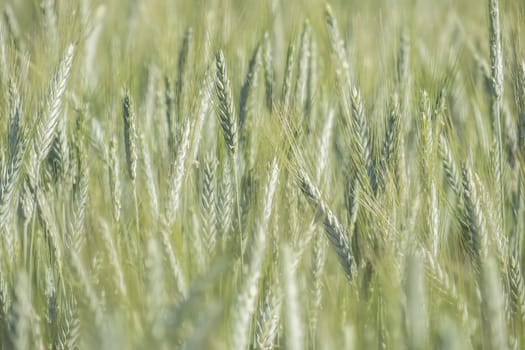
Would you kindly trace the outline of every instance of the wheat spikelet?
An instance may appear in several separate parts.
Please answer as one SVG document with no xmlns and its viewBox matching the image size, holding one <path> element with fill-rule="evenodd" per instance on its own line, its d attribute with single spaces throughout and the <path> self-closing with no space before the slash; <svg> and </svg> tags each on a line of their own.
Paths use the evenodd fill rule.
<svg viewBox="0 0 525 350">
<path fill-rule="evenodd" d="M 339 30 L 336 18 L 330 5 L 326 4 L 325 9 L 325 22 L 327 26 L 331 50 L 336 59 L 336 64 L 335 66 L 337 79 L 341 89 L 350 92 L 348 89 L 352 81 L 351 76 L 350 65 L 348 61 L 348 57 L 342 37 Z M 343 96 L 347 96 L 344 93 Z"/>
<path fill-rule="evenodd" d="M 507 275 L 509 294 L 509 307 L 511 322 L 514 326 L 523 325 L 525 322 L 525 286 L 523 281 L 523 277 L 519 259 L 518 248 L 515 243 L 513 248 L 512 246 L 509 251 L 507 270 Z"/>
<path fill-rule="evenodd" d="M 251 102 L 249 97 L 253 95 L 258 84 L 258 74 L 260 69 L 261 63 L 262 48 L 258 45 L 255 49 L 253 53 L 248 66 L 248 70 L 240 93 L 239 108 L 239 128 L 242 129 L 248 115 L 253 109 L 253 98 Z"/>
<path fill-rule="evenodd" d="M 469 315 L 466 302 L 458 291 L 455 282 L 451 278 L 448 272 L 446 271 L 433 254 L 428 251 L 423 252 L 427 262 L 426 267 L 427 274 L 435 285 L 435 289 L 447 299 L 447 301 L 453 305 L 457 311 L 457 313 L 463 323 L 467 323 Z"/>
<path fill-rule="evenodd" d="M 485 221 L 483 217 L 479 201 L 470 169 L 465 164 L 462 168 L 463 196 L 463 199 L 465 207 L 465 222 L 467 223 L 468 231 L 464 233 L 468 235 L 465 242 L 467 251 L 474 264 L 475 267 L 479 270 L 482 257 L 485 256 L 484 252 L 483 242 L 485 238 L 484 233 Z"/>
<path fill-rule="evenodd" d="M 68 296 L 64 304 L 63 309 L 63 315 L 57 342 L 56 347 L 60 350 L 75 349 L 78 345 L 80 333 L 80 322 L 78 314 L 78 308 L 76 300 L 73 296 Z"/>
<path fill-rule="evenodd" d="M 318 152 L 316 169 L 315 178 L 316 182 L 320 182 L 322 176 L 329 165 L 329 161 L 330 149 L 333 133 L 334 117 L 335 115 L 334 110 L 330 109 L 327 114 L 323 129 L 320 136 L 318 140 Z"/>
<path fill-rule="evenodd" d="M 21 140 L 20 137 L 20 123 L 21 105 L 22 101 L 16 84 L 12 79 L 9 80 L 8 99 L 9 112 L 8 131 L 7 135 L 8 139 L 8 154 L 11 159 L 15 156 L 18 150 L 18 146 Z"/>
<path fill-rule="evenodd" d="M 113 207 L 112 205 L 112 209 L 113 217 L 117 223 L 120 221 L 121 209 L 121 200 L 120 179 L 119 172 L 120 174 L 119 161 L 117 155 L 117 142 L 115 137 L 112 137 L 109 146 L 109 158 L 108 167 L 110 190 Z"/>
<path fill-rule="evenodd" d="M 74 50 L 73 44 L 69 44 L 65 51 L 62 59 L 50 83 L 43 110 L 38 117 L 35 127 L 33 136 L 32 149 L 29 168 L 30 168 L 29 174 L 32 178 L 32 181 L 34 185 L 39 172 L 40 166 L 49 153 L 54 139 L 55 133 L 59 120 L 62 102 L 62 98 L 66 88 L 66 84 L 68 79 L 73 60 Z"/>
<path fill-rule="evenodd" d="M 323 277 L 324 268 L 326 261 L 326 243 L 323 236 L 317 233 L 313 246 L 311 269 L 310 269 L 312 281 L 313 281 L 311 290 L 312 302 L 310 309 L 309 325 L 312 338 L 315 339 L 318 323 L 318 313 L 322 303 Z"/>
<path fill-rule="evenodd" d="M 267 245 L 268 225 L 272 211 L 274 194 L 277 186 L 279 171 L 277 160 L 275 158 L 270 166 L 268 177 L 268 182 L 265 189 L 263 211 L 257 225 L 257 231 L 251 246 L 250 257 L 245 278 L 235 304 L 235 311 L 233 312 L 232 331 L 233 349 L 246 349 L 249 339 L 249 331 L 251 318 L 255 310 L 255 305 L 259 288 L 258 286 L 261 275 L 261 270 L 265 255 Z"/>
<path fill-rule="evenodd" d="M 232 91 L 226 68 L 226 64 L 223 52 L 219 50 L 215 57 L 216 69 L 215 89 L 217 100 L 217 106 L 219 119 L 226 145 L 231 153 L 231 154 L 235 154 L 238 145 L 237 126 L 237 120 L 234 112 Z"/>
<path fill-rule="evenodd" d="M 319 51 L 317 42 L 311 33 L 309 43 L 310 53 L 308 65 L 308 70 L 307 75 L 308 75 L 306 87 L 305 108 L 306 125 L 308 133 L 315 128 L 314 123 L 315 119 L 312 114 L 314 111 L 315 104 L 317 100 L 317 96 L 320 90 L 319 87 Z"/>
<path fill-rule="evenodd" d="M 266 291 L 260 310 L 259 316 L 257 321 L 257 325 L 255 339 L 257 349 L 262 350 L 273 350 L 279 329 L 280 314 L 281 308 L 281 297 L 277 294 L 273 292 L 270 286 Z"/>
<path fill-rule="evenodd" d="M 0 224 L 0 228 L 12 218 L 12 214 L 14 210 L 18 194 L 17 188 L 18 190 L 22 176 L 22 166 L 25 154 L 28 146 L 21 133 L 17 136 L 17 140 L 15 143 L 13 153 L 6 165 L 2 170 L 0 174 Z"/>
<path fill-rule="evenodd" d="M 493 97 L 497 100 L 501 100 L 503 93 L 503 60 L 500 23 L 499 12 L 499 0 L 488 0 L 489 12 L 489 42 L 491 66 L 491 77 Z"/>
<path fill-rule="evenodd" d="M 204 160 L 203 175 L 203 181 L 201 199 L 203 214 L 203 225 L 204 241 L 207 248 L 208 254 L 212 253 L 215 247 L 217 236 L 216 238 L 217 231 L 216 194 L 217 196 L 216 187 L 216 163 L 210 155 Z"/>
<path fill-rule="evenodd" d="M 299 170 L 297 175 L 300 189 L 316 210 L 321 215 L 324 222 L 324 229 L 339 258 L 340 263 L 344 270 L 349 281 L 352 281 L 353 267 L 354 261 L 351 252 L 347 236 L 337 218 L 322 199 L 318 189 L 314 185 L 304 171 Z"/>
<path fill-rule="evenodd" d="M 370 185 L 375 194 L 377 187 L 375 173 L 372 160 L 369 135 L 368 124 L 365 118 L 363 103 L 359 89 L 353 87 L 351 95 L 352 118 L 351 116 L 352 145 L 357 149 L 357 154 L 356 165 L 359 172 L 365 171 L 361 178 L 362 186 L 366 188 Z"/>
<path fill-rule="evenodd" d="M 109 228 L 107 224 L 102 220 L 100 224 L 101 235 L 108 253 L 109 259 L 110 264 L 111 264 L 115 274 L 114 278 L 116 286 L 121 296 L 125 299 L 128 297 L 128 294 L 123 272 L 122 265 L 120 261 L 117 249 L 116 249 L 113 237 L 111 237 L 111 233 Z"/>
<path fill-rule="evenodd" d="M 69 224 L 70 224 L 70 233 L 68 239 L 67 245 L 69 249 L 72 249 L 79 254 L 84 243 L 84 231 L 87 205 L 88 203 L 88 189 L 89 169 L 87 166 L 87 160 L 82 155 L 78 161 L 79 172 L 73 186 L 73 199 L 72 212 Z"/>
<path fill-rule="evenodd" d="M 213 81 L 210 67 L 205 72 L 198 94 L 198 104 L 197 113 L 198 117 L 195 123 L 192 141 L 191 151 L 190 155 L 192 160 L 196 160 L 202 136 L 203 127 L 207 119 L 212 103 L 211 95 L 213 87 Z"/>
<path fill-rule="evenodd" d="M 284 74 L 284 78 L 282 86 L 281 101 L 283 107 L 286 111 L 290 107 L 291 101 L 292 85 L 292 81 L 295 63 L 294 59 L 295 51 L 295 46 L 292 42 L 288 47 L 285 70 Z"/>
<path fill-rule="evenodd" d="M 189 146 L 189 137 L 191 129 L 191 125 L 189 120 L 186 120 L 183 126 L 181 138 L 178 147 L 177 152 L 174 157 L 170 169 L 168 188 L 168 202 L 166 208 L 166 218 L 168 225 L 171 225 L 175 220 L 179 209 L 182 184 L 186 170 L 186 162 Z"/>
<path fill-rule="evenodd" d="M 153 170 L 153 166 L 148 145 L 145 143 L 142 133 L 140 137 L 139 136 L 142 151 L 143 167 L 146 177 L 146 186 L 150 201 L 150 205 L 152 212 L 153 218 L 158 219 L 160 214 L 159 211 L 158 197 L 157 190 L 157 186 Z"/>
<path fill-rule="evenodd" d="M 447 181 L 452 190 L 460 201 L 462 197 L 462 183 L 461 176 L 458 169 L 447 140 L 444 135 L 440 135 L 439 145 L 439 149 L 442 159 L 443 167 Z"/>
<path fill-rule="evenodd" d="M 399 98 L 397 94 L 394 94 L 391 104 L 386 126 L 384 139 L 382 148 L 377 182 L 382 188 L 384 191 L 386 172 L 391 171 L 395 176 L 397 171 L 399 163 L 400 133 L 399 106 Z M 398 176 L 394 177 L 398 179 Z"/>
<path fill-rule="evenodd" d="M 218 229 L 221 235 L 222 235 L 223 243 L 230 238 L 229 234 L 232 227 L 232 223 L 234 210 L 234 190 L 230 163 L 227 160 L 223 165 L 219 180 L 219 190 L 217 206 Z"/>
<path fill-rule="evenodd" d="M 128 91 L 126 88 L 122 102 L 122 106 L 124 127 L 124 139 L 127 169 L 128 175 L 133 182 L 135 182 L 137 174 L 137 161 L 138 157 L 137 152 L 137 133 L 136 118 L 133 101 Z"/>
<path fill-rule="evenodd" d="M 269 111 L 271 112 L 273 108 L 274 92 L 274 74 L 275 76 L 273 65 L 272 43 L 269 34 L 266 32 L 264 35 L 262 48 L 263 52 L 263 63 L 264 71 L 265 89 L 266 105 Z"/>
<path fill-rule="evenodd" d="M 193 39 L 193 27 L 188 27 L 185 32 L 178 58 L 178 72 L 175 89 L 176 108 L 179 118 L 183 112 L 183 108 L 185 105 L 185 97 L 183 93 L 183 85 L 186 80 L 187 70 L 187 63 L 190 57 Z"/>
<path fill-rule="evenodd" d="M 297 63 L 297 74 L 294 95 L 294 101 L 293 101 L 295 108 L 302 113 L 304 110 L 307 94 L 306 96 L 307 88 L 309 67 L 311 54 L 310 41 L 310 27 L 308 21 L 305 21 L 300 39 L 298 56 Z"/>
<path fill-rule="evenodd" d="M 500 227 L 504 228 L 505 219 L 504 202 L 503 170 L 504 162 L 501 118 L 501 114 L 504 82 L 503 59 L 499 13 L 499 0 L 489 0 L 489 43 L 491 66 L 491 104 L 492 122 L 494 126 L 496 147 L 495 162 L 495 185 L 498 192 L 497 200 L 498 216 Z"/>
<path fill-rule="evenodd" d="M 173 276 L 176 280 L 179 293 L 184 298 L 186 297 L 188 292 L 186 280 L 182 269 L 176 256 L 171 243 L 169 239 L 168 235 L 165 230 L 161 229 L 160 236 L 161 242 L 164 247 L 165 251 L 167 255 L 171 270 L 172 270 Z"/>
</svg>

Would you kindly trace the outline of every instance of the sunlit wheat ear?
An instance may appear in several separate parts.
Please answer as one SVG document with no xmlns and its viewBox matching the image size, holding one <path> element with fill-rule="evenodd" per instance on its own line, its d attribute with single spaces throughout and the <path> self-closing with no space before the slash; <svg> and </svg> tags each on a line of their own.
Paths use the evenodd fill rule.
<svg viewBox="0 0 525 350">
<path fill-rule="evenodd" d="M 115 275 L 114 280 L 115 285 L 122 298 L 127 298 L 128 296 L 126 284 L 124 279 L 124 275 L 121 262 L 118 253 L 115 243 L 109 228 L 107 224 L 103 221 L 101 221 L 100 226 L 101 235 L 108 253 L 109 261 L 112 266 Z"/>
<path fill-rule="evenodd" d="M 353 235 L 356 225 L 360 204 L 361 188 L 358 176 L 355 174 L 349 176 L 345 179 L 344 196 L 344 200 L 345 208 L 347 213 L 348 231 L 350 235 Z M 357 255 L 356 251 L 353 253 Z"/>
<path fill-rule="evenodd" d="M 287 53 L 283 84 L 282 85 L 281 102 L 285 111 L 289 108 L 291 103 L 292 85 L 293 74 L 295 66 L 295 62 L 294 58 L 295 54 L 295 45 L 292 43 L 289 44 Z"/>
<path fill-rule="evenodd" d="M 47 167 L 53 175 L 54 183 L 66 177 L 66 173 L 70 170 L 69 148 L 69 144 L 67 136 L 67 126 L 65 118 L 65 114 L 59 121 L 57 127 L 56 132 L 50 152 L 47 158 Z"/>
<path fill-rule="evenodd" d="M 203 223 L 204 242 L 210 256 L 214 251 L 217 239 L 217 214 L 216 210 L 217 204 L 217 184 L 216 169 L 217 167 L 215 159 L 209 154 L 204 161 L 201 199 Z"/>
<path fill-rule="evenodd" d="M 112 201 L 113 217 L 117 223 L 120 221 L 121 209 L 121 199 L 120 176 L 120 170 L 117 147 L 117 142 L 115 137 L 112 137 L 109 145 L 109 149 L 108 170 L 109 176 L 110 192 Z"/>
<path fill-rule="evenodd" d="M 257 223 L 256 232 L 253 238 L 250 249 L 248 266 L 240 292 L 237 297 L 237 300 L 233 314 L 232 333 L 233 349 L 245 349 L 249 342 L 249 331 L 251 319 L 255 311 L 255 307 L 259 288 L 259 282 L 262 272 L 261 270 L 265 255 L 267 246 L 268 225 L 272 211 L 274 196 L 279 175 L 279 166 L 275 158 L 270 166 L 267 185 L 266 185 L 263 203 L 263 211 Z"/>
<path fill-rule="evenodd" d="M 324 126 L 320 136 L 318 140 L 318 159 L 315 171 L 315 179 L 318 184 L 321 180 L 322 176 L 330 164 L 330 147 L 332 146 L 333 136 L 333 128 L 335 116 L 334 110 L 329 110 L 327 113 L 326 118 L 324 122 Z"/>
<path fill-rule="evenodd" d="M 8 121 L 8 132 L 7 136 L 8 140 L 8 146 L 9 150 L 8 154 L 11 159 L 16 155 L 18 146 L 21 140 L 20 129 L 20 119 L 22 104 L 22 100 L 18 90 L 17 84 L 11 79 L 9 80 L 8 97 L 8 106 L 9 110 Z"/>
<path fill-rule="evenodd" d="M 260 307 L 255 336 L 255 340 L 258 350 L 272 350 L 278 334 L 281 314 L 282 299 L 280 291 L 277 286 L 277 283 L 275 285 L 267 288 L 262 302 Z"/>
<path fill-rule="evenodd" d="M 306 129 L 306 133 L 309 134 L 316 129 L 317 116 L 319 103 L 321 100 L 320 95 L 323 91 L 320 87 L 320 57 L 318 43 L 312 33 L 309 40 L 310 54 L 308 67 L 306 87 L 304 109 L 304 128 Z"/>
<path fill-rule="evenodd" d="M 330 5 L 326 4 L 325 9 L 325 20 L 328 32 L 331 50 L 336 59 L 336 67 L 335 65 L 337 79 L 339 84 L 346 89 L 351 86 L 351 76 L 350 65 L 348 61 L 348 57 L 342 37 L 338 27 L 336 18 Z"/>
<path fill-rule="evenodd" d="M 488 0 L 489 14 L 489 43 L 491 67 L 491 114 L 496 144 L 496 158 L 494 164 L 495 185 L 498 192 L 496 197 L 498 212 L 498 218 L 500 225 L 504 230 L 505 216 L 504 205 L 505 197 L 503 179 L 503 168 L 504 164 L 503 143 L 501 115 L 504 83 L 503 59 L 502 38 L 502 34 L 500 26 L 499 7 L 499 0 Z"/>
<path fill-rule="evenodd" d="M 479 200 L 473 179 L 471 170 L 465 164 L 462 167 L 463 199 L 465 207 L 465 217 L 464 219 L 468 228 L 468 232 L 464 232 L 467 236 L 465 240 L 466 248 L 467 252 L 471 259 L 476 269 L 479 271 L 482 258 L 485 257 L 483 243 L 485 239 L 484 234 L 485 222 L 480 205 Z"/>
<path fill-rule="evenodd" d="M 237 126 L 237 119 L 235 115 L 234 108 L 232 90 L 229 78 L 228 77 L 224 55 L 222 50 L 219 50 L 215 57 L 216 68 L 215 91 L 217 99 L 217 107 L 220 124 L 222 129 L 225 142 L 227 147 L 232 154 L 235 154 L 238 145 Z"/>
<path fill-rule="evenodd" d="M 15 84 L 11 82 L 8 92 L 9 100 L 9 109 L 8 144 L 8 152 L 5 166 L 0 173 L 0 229 L 7 224 L 9 220 L 13 218 L 11 214 L 15 209 L 17 194 L 17 190 L 22 173 L 22 166 L 25 154 L 28 147 L 25 130 L 20 127 L 21 99 Z M 6 238 L 12 235 L 11 229 L 6 232 Z"/>
<path fill-rule="evenodd" d="M 489 39 L 491 66 L 492 92 L 495 99 L 500 100 L 503 96 L 503 64 L 502 35 L 500 26 L 499 5 L 499 0 L 488 0 L 489 8 Z"/>
<path fill-rule="evenodd" d="M 385 176 L 389 173 L 395 176 L 393 177 L 398 179 L 397 172 L 399 163 L 400 141 L 401 134 L 400 122 L 399 99 L 398 95 L 394 94 L 391 103 L 389 113 L 386 124 L 385 134 L 381 151 L 381 155 L 377 178 L 378 185 L 384 190 L 385 182 Z"/>
<path fill-rule="evenodd" d="M 469 317 L 467 305 L 463 297 L 459 292 L 454 281 L 449 274 L 438 261 L 436 257 L 428 250 L 424 252 L 425 260 L 427 261 L 426 268 L 426 273 L 433 284 L 436 291 L 444 296 L 447 301 L 451 303 L 461 321 L 465 324 L 469 321 Z"/>
<path fill-rule="evenodd" d="M 191 161 L 197 160 L 202 138 L 206 129 L 204 128 L 207 124 L 210 113 L 212 109 L 213 101 L 213 83 L 214 83 L 211 65 L 209 66 L 203 76 L 198 93 L 198 102 L 196 110 L 197 116 L 193 130 L 193 132 L 190 153 Z"/>
<path fill-rule="evenodd" d="M 322 304 L 323 290 L 323 277 L 326 260 L 326 242 L 324 237 L 318 232 L 313 243 L 311 269 L 310 268 L 311 277 L 313 281 L 311 289 L 312 302 L 309 314 L 309 326 L 312 334 L 312 338 L 315 339 L 315 335 L 317 331 L 319 316 L 318 314 Z"/>
<path fill-rule="evenodd" d="M 220 175 L 218 181 L 219 189 L 218 187 L 217 220 L 219 233 L 222 237 L 223 244 L 232 237 L 230 237 L 234 210 L 234 194 L 233 175 L 231 171 L 231 165 L 225 161 L 221 168 Z"/>
<path fill-rule="evenodd" d="M 36 124 L 34 131 L 31 156 L 30 161 L 30 173 L 33 183 L 38 175 L 41 164 L 47 156 L 51 148 L 55 133 L 59 120 L 63 97 L 73 60 L 74 50 L 73 44 L 70 44 L 66 49 L 59 65 L 53 76 L 49 86 L 43 109 L 37 118 Z"/>
<path fill-rule="evenodd" d="M 71 265 L 80 282 L 83 295 L 89 307 L 90 311 L 94 317 L 96 323 L 100 322 L 103 312 L 101 300 L 94 288 L 84 262 L 80 256 L 74 251 L 71 251 L 70 254 Z"/>
<path fill-rule="evenodd" d="M 124 131 L 124 141 L 126 158 L 126 162 L 128 175 L 133 182 L 136 180 L 137 172 L 137 161 L 138 157 L 137 152 L 137 133 L 136 118 L 133 101 L 130 96 L 129 92 L 126 88 L 122 102 L 122 107 Z"/>
<path fill-rule="evenodd" d="M 306 98 L 309 67 L 311 55 L 311 46 L 310 48 L 311 40 L 310 41 L 311 32 L 309 22 L 305 21 L 301 35 L 297 63 L 297 74 L 294 95 L 294 103 L 296 110 L 303 112 L 302 111 L 305 106 Z"/>
<path fill-rule="evenodd" d="M 144 172 L 146 179 L 146 186 L 149 198 L 151 211 L 152 215 L 154 219 L 158 219 L 160 214 L 159 209 L 157 183 L 154 172 L 154 163 L 153 165 L 148 145 L 144 140 L 144 135 L 139 136 L 142 153 L 142 161 Z"/>
<path fill-rule="evenodd" d="M 177 151 L 172 161 L 168 181 L 168 202 L 166 208 L 166 218 L 169 225 L 173 224 L 176 218 L 179 209 L 181 192 L 183 182 L 186 171 L 186 162 L 189 146 L 189 139 L 191 128 L 191 123 L 187 119 L 184 123 L 180 140 L 178 143 Z"/>
<path fill-rule="evenodd" d="M 427 202 L 427 219 L 432 249 L 434 255 L 437 255 L 439 241 L 439 223 L 436 187 L 434 176 L 435 169 L 434 164 L 434 132 L 433 121 L 436 117 L 432 115 L 432 112 L 429 99 L 426 91 L 422 91 L 420 113 L 421 114 L 420 123 L 420 144 L 418 148 L 420 152 L 422 180 Z"/>
<path fill-rule="evenodd" d="M 453 155 L 448 142 L 444 135 L 440 135 L 439 146 L 439 152 L 441 156 L 446 179 L 449 185 L 459 200 L 463 199 L 462 198 L 462 179 L 455 160 L 454 161 Z"/>
<path fill-rule="evenodd" d="M 323 221 L 324 229 L 326 234 L 337 254 L 339 258 L 339 261 L 349 281 L 352 280 L 354 260 L 350 248 L 347 236 L 337 218 L 327 205 L 322 199 L 319 191 L 312 182 L 306 173 L 302 170 L 298 170 L 297 173 L 299 187 L 317 213 Z"/>
<path fill-rule="evenodd" d="M 80 325 L 78 305 L 74 296 L 70 295 L 71 296 L 66 297 L 62 307 L 63 313 L 63 319 L 60 325 L 60 327 L 57 344 L 57 349 L 62 350 L 73 349 L 77 347 L 78 345 L 80 334 Z"/>
<path fill-rule="evenodd" d="M 77 160 L 79 172 L 73 185 L 73 199 L 70 223 L 70 234 L 68 238 L 67 245 L 69 249 L 74 249 L 79 255 L 85 241 L 85 228 L 86 214 L 89 197 L 89 170 L 86 157 L 85 156 Z"/>
<path fill-rule="evenodd" d="M 169 265 L 174 278 L 176 282 L 179 295 L 183 298 L 187 297 L 188 290 L 186 278 L 178 260 L 173 249 L 172 244 L 166 231 L 162 227 L 160 233 L 160 238 L 162 246 L 163 246 L 168 259 Z"/>
<path fill-rule="evenodd" d="M 375 193 L 377 186 L 376 177 L 372 158 L 368 123 L 365 117 L 363 101 L 359 89 L 354 86 L 351 93 L 351 108 L 352 112 L 351 119 L 351 144 L 357 149 L 357 157 L 355 163 L 361 175 L 361 183 L 364 189 L 370 187 Z"/>
<path fill-rule="evenodd" d="M 508 261 L 507 276 L 509 291 L 509 311 L 514 327 L 519 330 L 519 326 L 525 324 L 525 288 L 520 261 L 518 259 L 519 255 L 516 243 L 510 250 Z"/>
</svg>

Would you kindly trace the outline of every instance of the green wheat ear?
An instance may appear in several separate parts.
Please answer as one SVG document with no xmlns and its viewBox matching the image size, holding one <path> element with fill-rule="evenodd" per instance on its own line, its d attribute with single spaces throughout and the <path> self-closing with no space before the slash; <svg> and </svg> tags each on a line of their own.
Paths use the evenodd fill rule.
<svg viewBox="0 0 525 350">
<path fill-rule="evenodd" d="M 217 100 L 217 106 L 219 119 L 225 142 L 230 152 L 234 154 L 236 151 L 238 146 L 237 125 L 237 119 L 234 110 L 231 84 L 227 72 L 225 58 L 222 50 L 217 52 L 215 58 L 216 70 L 215 89 Z"/>
</svg>

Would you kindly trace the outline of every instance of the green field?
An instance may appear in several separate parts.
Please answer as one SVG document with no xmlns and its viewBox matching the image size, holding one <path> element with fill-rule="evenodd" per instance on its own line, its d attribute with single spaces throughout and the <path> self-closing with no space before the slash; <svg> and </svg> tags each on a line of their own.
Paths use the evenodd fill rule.
<svg viewBox="0 0 525 350">
<path fill-rule="evenodd" d="M 303 0 L 0 0 L 0 301 L 0 349 L 319 349 L 525 349 L 525 42 L 525 2 L 516 0 L 370 0 Z"/>
</svg>

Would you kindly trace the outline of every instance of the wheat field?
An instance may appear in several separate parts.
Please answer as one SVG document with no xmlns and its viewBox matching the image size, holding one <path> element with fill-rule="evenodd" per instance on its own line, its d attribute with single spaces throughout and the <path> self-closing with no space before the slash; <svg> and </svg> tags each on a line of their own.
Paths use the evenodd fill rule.
<svg viewBox="0 0 525 350">
<path fill-rule="evenodd" d="M 525 45 L 525 2 L 514 0 L 371 0 L 194 0 L 7 0 L 0 2 L 0 338 L 0 349 L 459 349 L 525 349 Z"/>
</svg>

